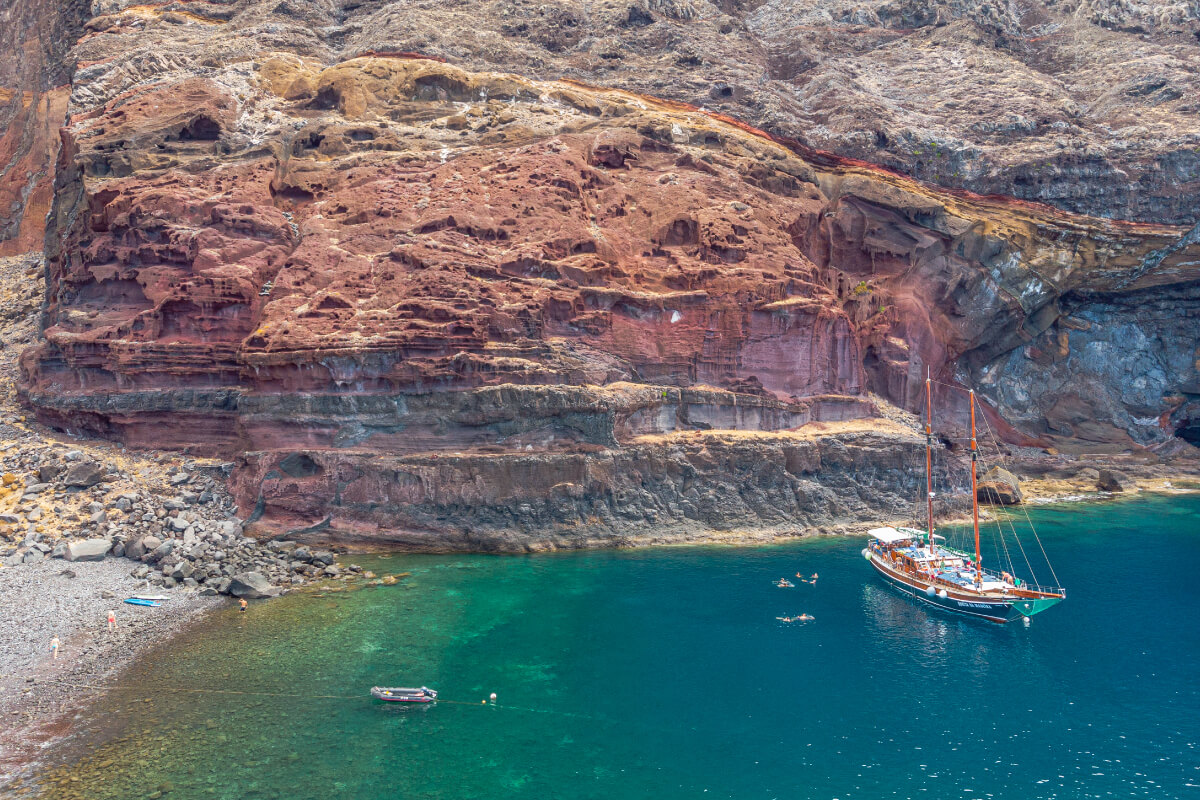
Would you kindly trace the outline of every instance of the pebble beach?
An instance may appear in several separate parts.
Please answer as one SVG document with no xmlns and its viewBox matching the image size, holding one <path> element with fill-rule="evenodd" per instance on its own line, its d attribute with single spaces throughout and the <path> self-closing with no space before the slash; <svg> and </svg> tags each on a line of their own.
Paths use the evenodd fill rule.
<svg viewBox="0 0 1200 800">
<path fill-rule="evenodd" d="M 180 589 L 154 589 L 152 593 L 170 597 L 158 609 L 124 604 L 123 598 L 150 590 L 146 582 L 129 576 L 131 563 L 124 559 L 69 563 L 57 559 L 0 568 L 0 604 L 6 611 L 0 619 L 0 767 L 0 789 L 34 768 L 38 755 L 47 744 L 72 731 L 75 715 L 84 712 L 101 690 L 81 687 L 100 686 L 118 678 L 121 669 L 134 661 L 145 650 L 170 639 L 206 611 L 228 602 L 227 598 L 202 596 Z M 57 660 L 52 657 L 49 643 L 56 635 L 62 643 Z M 116 629 L 107 630 L 107 612 L 115 612 Z"/>
</svg>

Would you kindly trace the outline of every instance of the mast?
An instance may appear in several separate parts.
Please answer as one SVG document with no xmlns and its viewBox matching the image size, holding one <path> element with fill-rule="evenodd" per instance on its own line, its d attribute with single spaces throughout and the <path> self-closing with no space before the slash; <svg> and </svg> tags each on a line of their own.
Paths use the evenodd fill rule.
<svg viewBox="0 0 1200 800">
<path fill-rule="evenodd" d="M 926 439 L 927 506 L 927 521 L 928 543 L 931 559 L 934 554 L 934 541 L 932 507 L 933 492 L 932 485 L 932 428 L 931 383 L 929 370 L 927 366 L 926 394 L 927 404 Z"/>
<path fill-rule="evenodd" d="M 970 422 L 971 426 L 970 437 L 971 461 L 971 485 L 973 520 L 975 547 L 976 586 L 981 589 L 982 579 L 982 572 L 980 548 L 976 466 L 977 458 L 977 450 L 975 416 L 975 392 L 970 389 Z"/>
</svg>

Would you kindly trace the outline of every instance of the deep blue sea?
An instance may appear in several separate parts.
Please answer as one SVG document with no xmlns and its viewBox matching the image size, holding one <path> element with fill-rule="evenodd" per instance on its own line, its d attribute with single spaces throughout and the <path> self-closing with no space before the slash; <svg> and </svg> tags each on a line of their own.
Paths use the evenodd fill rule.
<svg viewBox="0 0 1200 800">
<path fill-rule="evenodd" d="M 882 583 L 860 554 L 864 538 L 812 539 L 759 548 L 698 547 L 520 556 L 400 556 L 356 559 L 375 572 L 412 572 L 397 585 L 322 596 L 299 594 L 252 606 L 248 615 L 225 610 L 140 663 L 91 715 L 94 727 L 68 766 L 43 774 L 46 797 L 289 800 L 349 798 L 641 799 L 712 798 L 1199 798 L 1200 789 L 1200 496 L 1178 496 L 1040 508 L 1033 517 L 1069 599 L 1032 620 L 1004 626 L 946 615 L 901 597 Z M 373 684 L 429 685 L 446 700 L 432 707 L 390 708 L 365 697 Z M 771 581 L 798 572 L 820 574 L 816 584 L 781 590 Z M 804 612 L 815 621 L 787 624 L 775 618 Z M 498 705 L 480 704 L 493 691 Z"/>
</svg>

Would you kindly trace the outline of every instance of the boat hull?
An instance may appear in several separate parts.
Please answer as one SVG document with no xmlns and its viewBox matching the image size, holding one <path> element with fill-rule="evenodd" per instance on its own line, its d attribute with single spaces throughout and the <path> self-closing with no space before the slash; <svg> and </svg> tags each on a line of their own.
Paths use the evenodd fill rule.
<svg viewBox="0 0 1200 800">
<path fill-rule="evenodd" d="M 997 623 L 1004 623 L 1023 617 L 1030 617 L 1060 602 L 1062 597 L 996 599 L 977 597 L 965 597 L 947 592 L 935 591 L 932 595 L 927 591 L 927 587 L 902 574 L 898 574 L 886 568 L 868 550 L 867 557 L 873 567 L 888 584 L 902 593 L 924 603 L 949 612 L 982 619 Z"/>
<path fill-rule="evenodd" d="M 370 692 L 371 696 L 378 700 L 390 703 L 424 704 L 434 702 L 437 698 L 437 692 L 426 688 L 417 689 L 409 688 L 399 688 L 373 687 Z"/>
</svg>

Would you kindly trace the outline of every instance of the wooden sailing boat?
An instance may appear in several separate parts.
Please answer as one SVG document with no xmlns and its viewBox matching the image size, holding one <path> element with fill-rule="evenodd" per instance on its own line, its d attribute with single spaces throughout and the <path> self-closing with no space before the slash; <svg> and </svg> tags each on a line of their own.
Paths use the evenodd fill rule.
<svg viewBox="0 0 1200 800">
<path fill-rule="evenodd" d="M 1028 618 L 1064 600 L 1066 591 L 1059 587 L 1036 586 L 1014 576 L 1011 563 L 1006 570 L 990 570 L 983 567 L 980 550 L 979 515 L 977 493 L 977 467 L 978 451 L 976 438 L 975 393 L 970 390 L 970 422 L 971 486 L 974 538 L 974 554 L 937 543 L 933 525 L 932 449 L 933 445 L 932 422 L 931 379 L 926 377 L 926 494 L 927 530 L 885 527 L 871 530 L 872 539 L 862 553 L 883 578 L 903 593 L 926 603 L 950 611 L 1002 623 L 1022 617 Z"/>
</svg>

